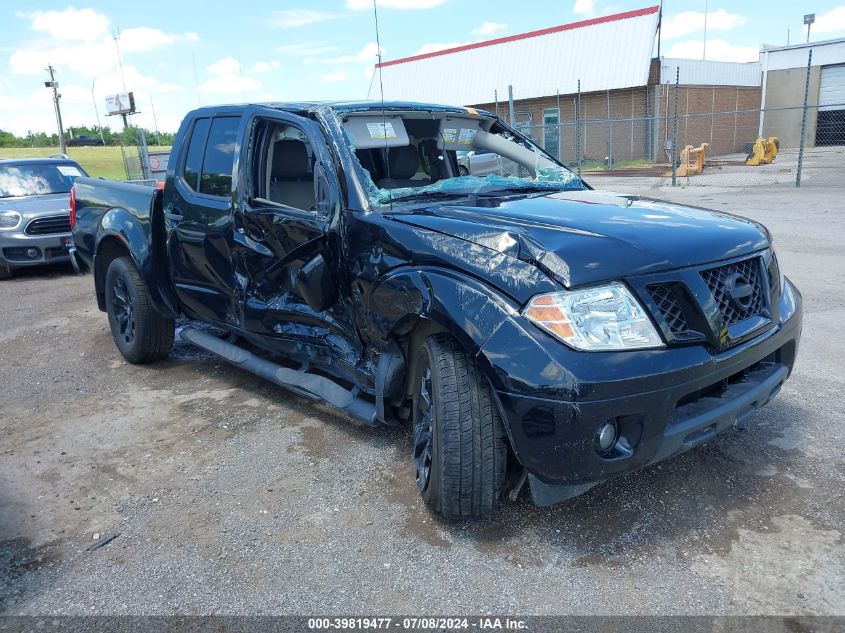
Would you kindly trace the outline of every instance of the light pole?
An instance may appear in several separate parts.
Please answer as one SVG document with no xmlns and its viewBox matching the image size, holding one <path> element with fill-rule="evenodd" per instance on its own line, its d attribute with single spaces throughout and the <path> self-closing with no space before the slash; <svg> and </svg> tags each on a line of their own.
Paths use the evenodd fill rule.
<svg viewBox="0 0 845 633">
<path fill-rule="evenodd" d="M 118 31 L 113 37 L 115 44 L 119 69 L 120 72 L 123 91 L 126 92 L 126 88 L 125 79 L 119 45 L 120 33 L 119 28 Z M 126 112 L 119 113 L 121 114 L 125 131 L 129 126 Z"/>
<path fill-rule="evenodd" d="M 53 93 L 54 106 L 57 122 L 60 151 L 61 155 L 66 153 L 66 148 L 63 130 L 59 101 L 61 97 L 57 90 L 59 84 L 55 80 L 54 73 L 54 69 L 50 64 L 46 69 L 50 75 L 50 81 L 44 82 L 45 87 L 52 89 Z"/>
<path fill-rule="evenodd" d="M 92 97 L 92 101 L 95 111 L 95 113 L 99 134 L 104 147 L 105 143 L 102 127 L 100 121 L 95 95 L 95 88 L 96 78 L 94 78 L 92 82 L 91 93 Z"/>
<path fill-rule="evenodd" d="M 157 145 L 161 145 L 160 140 L 160 134 L 157 122 L 156 114 L 153 99 L 151 94 L 150 99 L 153 119 L 156 133 L 156 141 Z"/>
</svg>

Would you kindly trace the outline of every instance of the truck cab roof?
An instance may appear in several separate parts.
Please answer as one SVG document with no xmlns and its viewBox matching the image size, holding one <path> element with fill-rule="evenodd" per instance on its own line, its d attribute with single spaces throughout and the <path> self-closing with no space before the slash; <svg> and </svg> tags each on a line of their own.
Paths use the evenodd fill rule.
<svg viewBox="0 0 845 633">
<path fill-rule="evenodd" d="M 242 112 L 246 107 L 256 106 L 269 108 L 294 113 L 305 113 L 324 108 L 339 112 L 349 112 L 375 110 L 419 110 L 443 112 L 466 113 L 468 108 L 456 106 L 407 101 L 342 100 L 325 101 L 277 102 L 249 103 L 220 106 L 205 106 L 192 111 L 191 115 L 195 117 L 204 115 L 211 116 L 216 114 Z M 482 116 L 492 116 L 489 112 L 482 110 L 472 110 Z"/>
</svg>

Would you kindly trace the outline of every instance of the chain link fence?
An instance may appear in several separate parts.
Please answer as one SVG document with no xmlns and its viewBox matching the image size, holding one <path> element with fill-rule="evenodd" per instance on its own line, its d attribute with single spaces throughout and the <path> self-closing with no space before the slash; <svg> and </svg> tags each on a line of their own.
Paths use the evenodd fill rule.
<svg viewBox="0 0 845 633">
<path fill-rule="evenodd" d="M 135 182 L 143 184 L 150 184 L 154 186 L 156 181 L 152 177 L 150 167 L 149 152 L 145 132 L 139 129 L 137 132 L 136 143 L 131 145 L 120 144 L 123 163 L 127 182 Z"/>
<path fill-rule="evenodd" d="M 821 108 L 817 106 L 741 110 L 737 111 L 662 115 L 623 118 L 577 119 L 550 125 L 520 125 L 520 130 L 585 178 L 593 186 L 605 188 L 680 186 L 703 186 L 745 187 L 775 184 L 801 186 L 842 186 L 845 182 L 845 123 L 840 116 L 845 104 L 827 104 Z"/>
</svg>

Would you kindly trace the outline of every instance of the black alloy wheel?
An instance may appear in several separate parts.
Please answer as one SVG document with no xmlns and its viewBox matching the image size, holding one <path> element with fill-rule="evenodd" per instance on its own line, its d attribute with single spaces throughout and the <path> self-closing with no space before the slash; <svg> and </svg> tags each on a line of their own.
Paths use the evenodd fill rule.
<svg viewBox="0 0 845 633">
<path fill-rule="evenodd" d="M 418 489 L 421 494 L 425 493 L 430 483 L 432 462 L 433 425 L 435 412 L 433 405 L 431 370 L 430 366 L 426 366 L 421 374 L 417 395 L 418 406 L 416 412 L 414 430 L 414 465 L 415 477 Z"/>
<path fill-rule="evenodd" d="M 117 277 L 114 281 L 111 294 L 112 296 L 112 306 L 114 317 L 117 322 L 120 335 L 129 346 L 135 341 L 135 313 L 130 293 L 125 280 L 123 277 Z"/>
<path fill-rule="evenodd" d="M 146 363 L 166 357 L 173 346 L 175 327 L 174 320 L 161 316 L 154 308 L 147 287 L 133 261 L 130 257 L 118 257 L 111 261 L 106 272 L 104 286 L 106 309 L 113 338 L 117 347 L 126 360 L 132 363 Z"/>
</svg>

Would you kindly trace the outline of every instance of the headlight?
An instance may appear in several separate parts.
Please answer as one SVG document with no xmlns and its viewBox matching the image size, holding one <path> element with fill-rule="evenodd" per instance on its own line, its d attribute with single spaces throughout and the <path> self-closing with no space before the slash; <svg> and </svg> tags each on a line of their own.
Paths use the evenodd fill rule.
<svg viewBox="0 0 845 633">
<path fill-rule="evenodd" d="M 527 318 L 568 345 L 578 350 L 591 351 L 653 348 L 664 346 L 661 339 L 642 307 L 623 284 L 612 283 L 607 285 L 580 290 L 539 295 L 533 298 L 523 312 Z"/>
<path fill-rule="evenodd" d="M 0 230 L 10 230 L 18 227 L 21 221 L 21 215 L 14 211 L 7 211 L 3 212 L 0 212 Z"/>
</svg>

